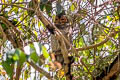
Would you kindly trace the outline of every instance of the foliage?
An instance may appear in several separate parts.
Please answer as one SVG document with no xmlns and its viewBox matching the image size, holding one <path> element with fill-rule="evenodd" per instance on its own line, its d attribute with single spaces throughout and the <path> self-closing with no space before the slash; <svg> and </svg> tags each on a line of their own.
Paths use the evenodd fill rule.
<svg viewBox="0 0 120 80">
<path fill-rule="evenodd" d="M 120 32 L 119 34 L 120 28 L 120 22 L 119 24 L 120 18 L 120 2 L 116 0 L 112 1 L 106 0 L 105 1 L 99 0 L 56 0 L 58 1 L 52 0 L 1 0 L 0 3 L 0 28 L 0 41 L 0 60 L 1 58 L 0 65 L 0 73 L 5 72 L 5 73 L 0 75 L 6 78 L 12 79 L 17 73 L 18 64 L 20 65 L 21 69 L 20 74 L 21 74 L 19 79 L 29 79 L 29 77 L 31 77 L 37 80 L 37 78 L 41 79 L 45 76 L 48 78 L 44 73 L 43 75 L 44 71 L 52 72 L 50 71 L 50 66 L 47 64 L 51 61 L 49 53 L 51 49 L 50 38 L 51 33 L 47 30 L 46 26 L 41 19 L 41 15 L 38 16 L 38 12 L 37 8 L 42 12 L 44 17 L 49 21 L 54 21 L 55 17 L 55 15 L 60 14 L 63 10 L 66 13 L 70 21 L 70 23 L 69 23 L 72 28 L 72 47 L 76 50 L 78 55 L 77 58 L 75 55 L 75 64 L 73 64 L 72 69 L 72 73 L 75 79 L 78 80 L 91 80 L 95 77 L 99 75 L 106 66 L 110 65 L 120 51 Z M 41 72 L 36 68 L 32 69 L 32 68 L 29 62 L 32 62 L 41 69 L 42 68 Z M 111 36 L 109 36 L 110 34 L 116 32 L 116 33 Z M 80 60 L 79 56 L 83 56 L 84 57 Z M 92 48 L 88 48 L 89 46 L 91 47 L 92 45 Z M 33 70 L 36 73 L 32 73 Z M 62 74 L 65 72 L 59 72 Z M 62 77 L 63 80 L 66 78 Z M 1 41 L 4 40 L 3 43 Z M 56 72 L 54 72 L 56 76 Z M 54 24 L 53 22 L 50 23 Z M 36 44 L 33 43 L 36 42 Z"/>
</svg>

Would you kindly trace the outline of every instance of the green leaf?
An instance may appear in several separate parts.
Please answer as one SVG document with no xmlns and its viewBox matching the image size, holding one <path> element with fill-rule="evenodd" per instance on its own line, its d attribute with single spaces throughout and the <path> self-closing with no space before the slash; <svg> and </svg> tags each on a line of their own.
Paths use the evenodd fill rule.
<svg viewBox="0 0 120 80">
<path fill-rule="evenodd" d="M 8 11 L 6 11 L 3 13 L 4 17 L 8 19 L 9 18 L 8 15 Z"/>
<path fill-rule="evenodd" d="M 52 9 L 52 5 L 50 1 L 49 3 L 47 3 L 45 7 L 46 9 L 47 14 L 50 16 L 50 13 Z"/>
<path fill-rule="evenodd" d="M 15 63 L 15 60 L 13 59 L 14 53 L 16 51 L 10 51 L 6 53 L 6 61 L 10 64 Z"/>
<path fill-rule="evenodd" d="M 33 5 L 33 1 L 30 1 L 28 6 L 29 8 L 33 8 L 34 4 Z"/>
<path fill-rule="evenodd" d="M 49 58 L 49 55 L 46 48 L 43 46 L 42 47 L 43 56 L 46 58 Z"/>
<path fill-rule="evenodd" d="M 3 30 L 7 30 L 8 29 L 4 23 L 0 23 L 3 29 Z"/>
<path fill-rule="evenodd" d="M 26 61 L 26 57 L 25 53 L 20 50 L 21 49 L 16 49 L 15 54 L 13 55 L 18 55 L 19 59 L 20 66 L 22 66 L 25 61 Z"/>
<path fill-rule="evenodd" d="M 36 52 L 35 48 L 33 44 L 28 45 L 30 46 L 30 53 L 36 53 Z"/>
<path fill-rule="evenodd" d="M 113 19 L 109 16 L 107 16 L 107 19 L 110 21 Z"/>
<path fill-rule="evenodd" d="M 15 61 L 19 60 L 19 56 L 16 54 L 14 54 L 13 59 Z"/>
<path fill-rule="evenodd" d="M 26 60 L 26 56 L 24 52 L 21 52 L 19 56 L 20 60 L 19 58 L 20 65 L 24 65 L 23 64 Z"/>
<path fill-rule="evenodd" d="M 10 65 L 8 61 L 3 61 L 2 64 L 3 67 L 7 73 L 9 77 L 12 77 L 13 71 L 13 69 Z"/>
<path fill-rule="evenodd" d="M 43 11 L 45 7 L 45 4 L 40 4 L 40 8 L 42 12 Z"/>
<path fill-rule="evenodd" d="M 13 9 L 16 15 L 18 14 L 18 8 L 16 7 Z"/>
<path fill-rule="evenodd" d="M 34 62 L 38 62 L 39 58 L 39 57 L 36 52 L 35 48 L 33 44 L 30 44 L 30 57 Z"/>
<path fill-rule="evenodd" d="M 83 38 L 81 37 L 79 41 L 79 47 L 83 46 L 84 44 Z"/>
<path fill-rule="evenodd" d="M 32 17 L 33 17 L 35 12 L 30 10 L 27 11 L 29 16 Z M 33 2 L 31 1 L 30 0 L 28 7 L 29 8 L 33 8 L 34 6 Z"/>
<path fill-rule="evenodd" d="M 12 5 L 12 9 L 8 12 L 8 14 L 12 14 L 12 12 L 15 12 L 16 16 L 18 13 L 18 8 L 17 7 L 13 7 Z"/>
<path fill-rule="evenodd" d="M 15 54 L 19 55 L 20 54 L 20 50 L 18 49 L 16 49 L 15 52 Z"/>
<path fill-rule="evenodd" d="M 43 28 L 44 30 L 45 28 L 44 24 L 40 21 L 40 24 Z"/>
<path fill-rule="evenodd" d="M 75 7 L 73 3 L 70 8 L 71 11 L 74 11 L 75 9 Z"/>
<path fill-rule="evenodd" d="M 30 77 L 29 73 L 30 75 L 30 69 L 28 69 L 24 71 L 24 80 L 28 80 L 26 79 Z"/>
<path fill-rule="evenodd" d="M 33 31 L 36 37 L 38 36 L 38 34 L 35 30 Z"/>
<path fill-rule="evenodd" d="M 118 26 L 114 28 L 116 29 L 114 30 L 119 31 L 120 30 L 120 26 Z"/>
<path fill-rule="evenodd" d="M 12 21 L 12 24 L 15 25 L 18 23 L 17 19 L 14 18 Z"/>
<path fill-rule="evenodd" d="M 66 80 L 66 77 L 63 77 L 62 80 Z"/>
<path fill-rule="evenodd" d="M 107 29 L 104 30 L 106 34 L 107 33 L 109 32 L 109 31 L 108 27 Z"/>
<path fill-rule="evenodd" d="M 37 54 L 35 53 L 31 53 L 33 54 L 30 54 L 31 59 L 36 63 L 37 61 L 38 63 L 39 58 Z"/>
</svg>

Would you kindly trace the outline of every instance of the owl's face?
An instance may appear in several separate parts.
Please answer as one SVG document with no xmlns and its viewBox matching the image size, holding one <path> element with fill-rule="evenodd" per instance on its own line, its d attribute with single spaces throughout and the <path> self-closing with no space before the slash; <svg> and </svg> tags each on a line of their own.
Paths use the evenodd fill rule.
<svg viewBox="0 0 120 80">
<path fill-rule="evenodd" d="M 55 19 L 55 23 L 56 27 L 58 25 L 65 25 L 65 23 L 68 23 L 68 20 L 66 16 L 64 15 L 60 16 L 56 16 Z"/>
</svg>

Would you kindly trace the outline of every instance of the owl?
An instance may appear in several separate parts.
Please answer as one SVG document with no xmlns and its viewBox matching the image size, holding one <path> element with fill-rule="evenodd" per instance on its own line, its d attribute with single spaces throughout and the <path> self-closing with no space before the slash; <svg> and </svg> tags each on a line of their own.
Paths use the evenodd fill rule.
<svg viewBox="0 0 120 80">
<path fill-rule="evenodd" d="M 70 27 L 68 19 L 66 15 L 60 14 L 55 17 L 55 22 L 54 23 L 56 27 L 60 30 L 60 32 L 63 34 L 64 37 L 70 42 L 71 39 L 71 36 L 69 35 L 69 31 L 71 27 Z M 52 52 L 55 53 L 56 60 L 61 63 L 61 62 L 64 62 L 62 53 L 61 53 L 61 47 L 60 46 L 61 45 L 60 41 L 57 39 L 57 37 L 56 37 L 57 35 L 54 34 L 51 34 L 51 48 L 52 48 Z M 68 46 L 67 43 L 65 43 L 66 44 L 66 47 L 68 50 L 70 47 Z M 69 35 L 69 36 L 68 35 Z"/>
<path fill-rule="evenodd" d="M 54 25 L 55 23 L 55 25 L 60 31 L 67 40 L 70 41 L 70 36 L 67 35 L 69 35 L 69 31 L 71 27 L 70 27 L 68 19 L 66 15 L 60 14 L 56 16 L 55 19 Z M 52 51 L 54 52 L 58 52 L 59 51 L 60 53 L 60 45 L 59 41 L 56 37 L 55 34 L 52 34 L 51 37 L 51 41 Z M 68 48 L 70 47 L 66 46 L 68 50 Z"/>
<path fill-rule="evenodd" d="M 51 68 L 57 69 L 56 68 L 58 69 L 58 75 L 60 70 L 61 73 L 62 68 L 63 70 L 65 65 L 63 56 L 62 52 L 61 48 L 62 50 L 61 46 L 61 42 L 60 39 L 58 39 L 56 34 L 51 34 L 51 43 L 52 53 L 50 54 L 51 56 L 52 62 L 50 64 Z M 55 25 L 66 39 L 70 42 L 71 42 L 71 33 L 69 32 L 71 29 L 71 27 L 70 27 L 68 19 L 66 15 L 59 14 L 61 15 L 57 15 L 55 18 L 55 22 L 54 23 Z M 68 56 L 68 58 L 70 62 L 68 64 L 68 71 L 65 75 L 70 75 L 70 76 L 72 80 L 71 69 L 71 65 L 74 61 L 73 55 L 72 57 L 70 56 Z M 65 41 L 63 42 L 65 42 L 65 46 L 68 51 L 70 47 L 70 45 L 69 47 Z M 63 75 L 65 74 L 61 74 Z"/>
</svg>

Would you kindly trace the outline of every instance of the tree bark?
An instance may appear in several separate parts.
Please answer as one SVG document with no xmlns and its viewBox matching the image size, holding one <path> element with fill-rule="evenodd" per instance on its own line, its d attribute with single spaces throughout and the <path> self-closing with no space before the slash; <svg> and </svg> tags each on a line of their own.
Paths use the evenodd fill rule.
<svg viewBox="0 0 120 80">
<path fill-rule="evenodd" d="M 103 69 L 103 71 L 100 75 L 93 79 L 96 80 L 115 80 L 118 76 L 120 72 L 120 52 L 119 54 L 115 59 L 110 65 L 111 66 L 107 66 L 105 69 L 104 71 Z"/>
</svg>

